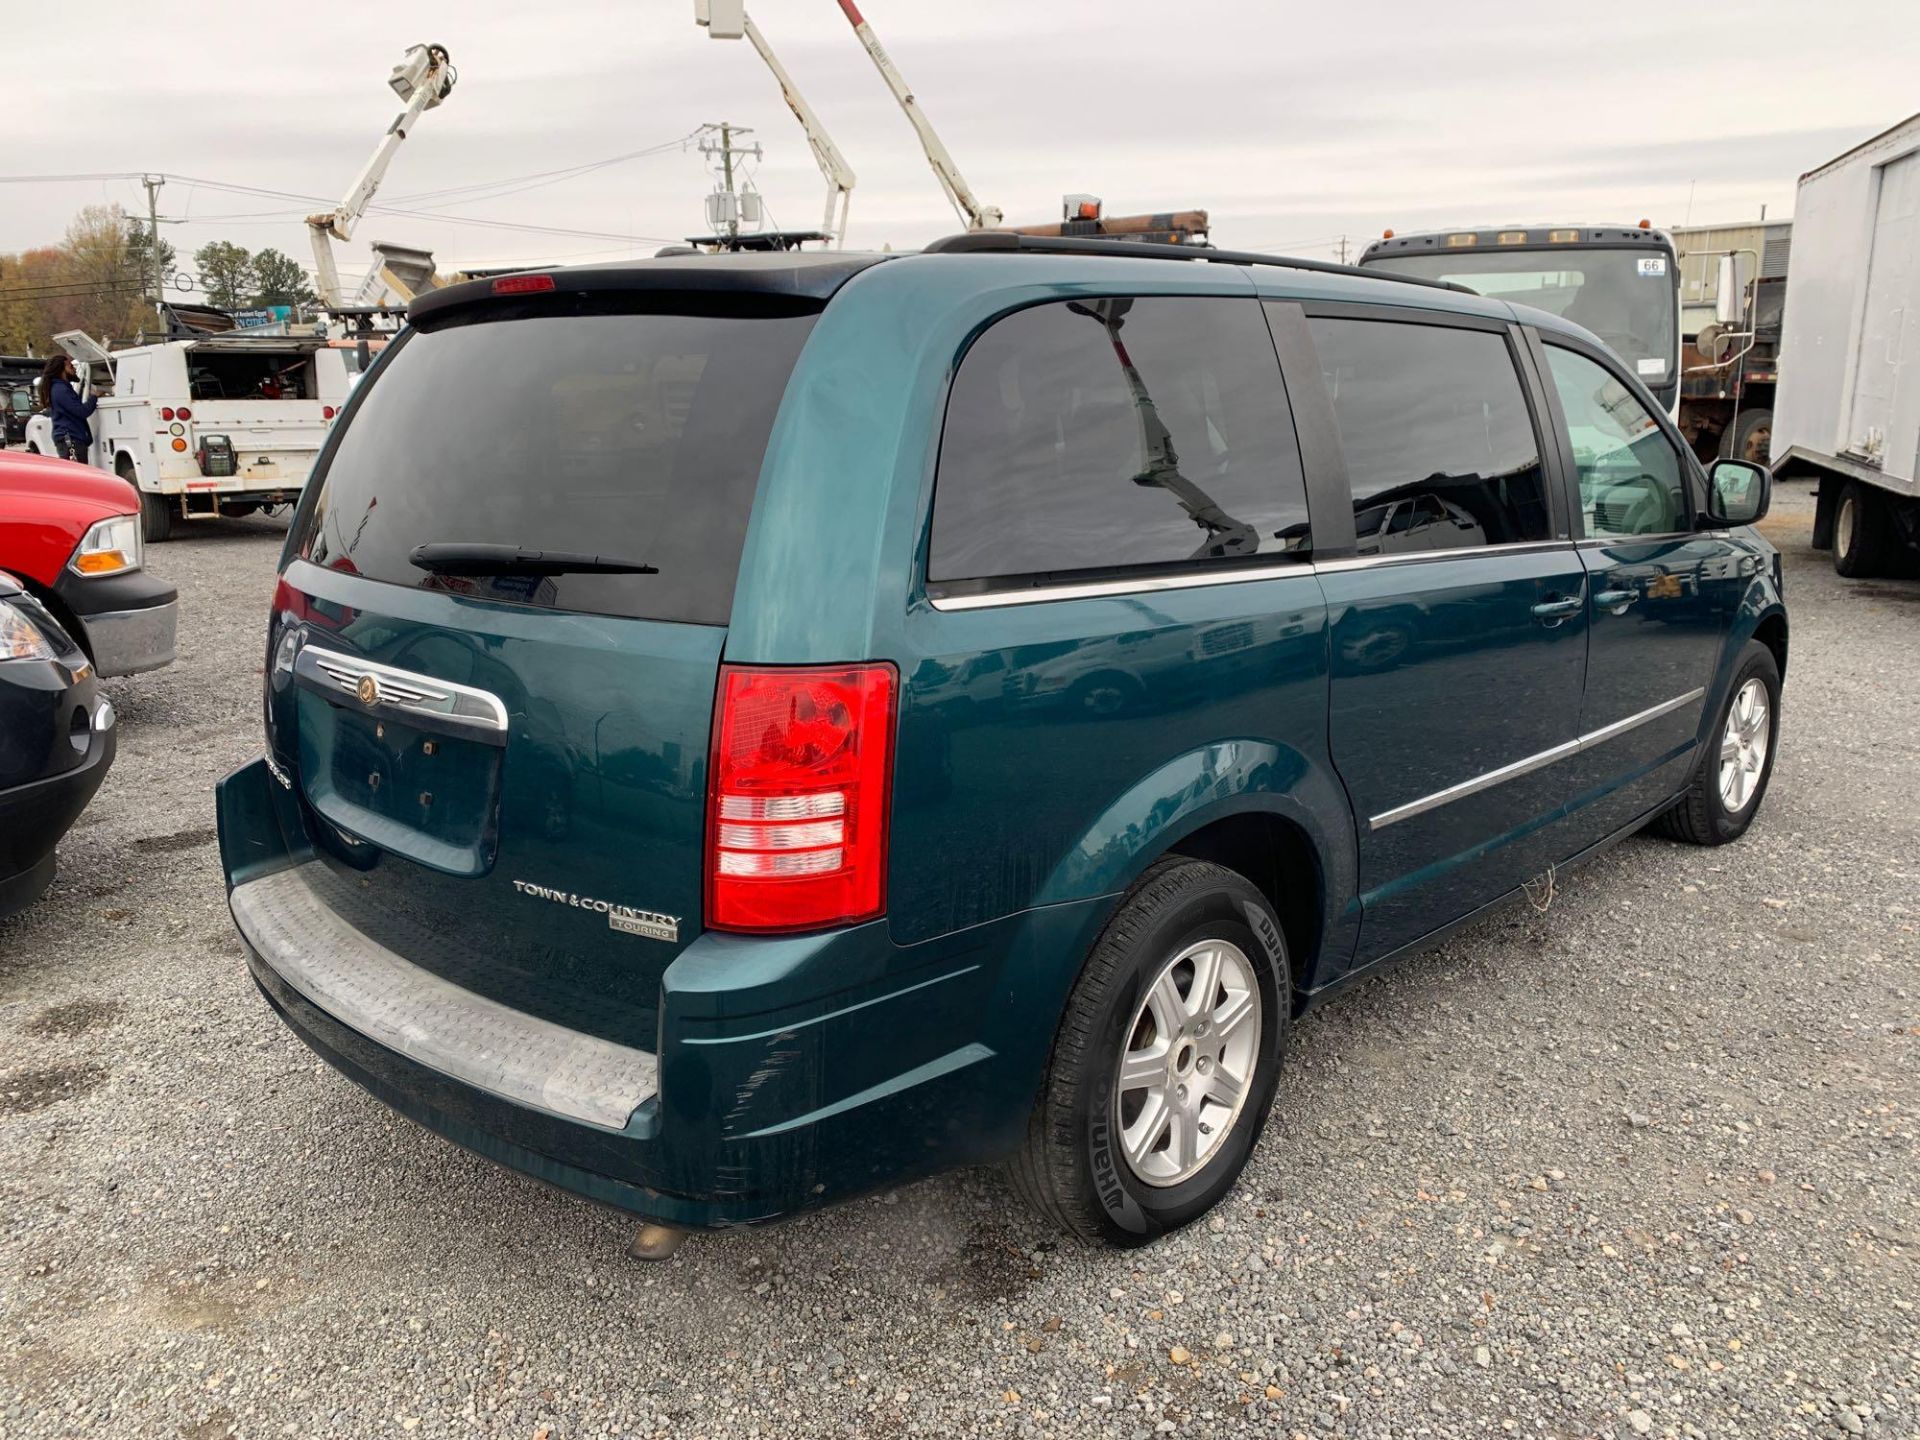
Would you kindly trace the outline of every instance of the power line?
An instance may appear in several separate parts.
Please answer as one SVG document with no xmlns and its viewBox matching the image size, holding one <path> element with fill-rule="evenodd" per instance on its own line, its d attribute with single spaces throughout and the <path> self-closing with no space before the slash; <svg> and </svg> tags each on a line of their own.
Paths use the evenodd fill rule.
<svg viewBox="0 0 1920 1440">
<path fill-rule="evenodd" d="M 146 280 L 130 267 L 122 274 L 90 279 L 76 278 L 33 281 L 17 285 L 0 285 L 0 297 L 23 298 L 58 296 L 74 293 L 90 293 L 100 290 L 131 288 L 137 290 L 144 286 Z"/>
<path fill-rule="evenodd" d="M 643 243 L 666 243 L 668 237 L 626 236 L 608 232 L 463 216 L 450 216 L 430 207 L 430 202 L 444 201 L 450 206 L 496 199 L 580 177 L 618 164 L 684 148 L 698 131 L 687 136 L 573 166 L 401 195 L 388 202 L 369 205 L 368 212 L 409 218 L 602 239 L 631 239 Z M 327 197 L 162 171 L 160 178 L 214 191 L 296 202 L 302 207 L 328 204 Z M 124 180 L 143 181 L 150 176 L 140 172 L 77 172 L 73 173 L 0 176 L 0 183 L 10 184 Z M 301 216 L 308 212 L 303 209 L 199 217 L 194 223 Z M 429 202 L 429 208 L 421 208 L 418 202 Z"/>
<path fill-rule="evenodd" d="M 463 195 L 465 199 L 448 199 L 449 204 L 475 203 L 573 179 L 616 164 L 685 147 L 693 134 L 681 138 L 579 165 L 399 197 L 412 200 L 432 200 Z M 393 204 L 369 205 L 368 213 L 429 222 L 520 233 L 611 241 L 625 246 L 672 243 L 675 237 L 650 236 L 460 215 Z M 329 204 L 325 197 L 161 171 L 158 179 L 214 191 L 296 202 L 303 207 Z M 76 172 L 58 174 L 0 175 L 0 184 L 118 181 L 145 181 L 154 177 L 144 172 Z M 298 211 L 241 212 L 229 217 L 211 216 L 193 224 L 306 215 L 305 208 Z"/>
<path fill-rule="evenodd" d="M 95 172 L 91 173 L 52 174 L 8 176 L 0 176 L 0 183 L 14 184 L 23 183 L 43 183 L 86 182 L 116 180 L 140 180 L 144 175 L 140 172 Z"/>
<path fill-rule="evenodd" d="M 465 216 L 453 216 L 389 205 L 374 204 L 368 207 L 368 213 L 486 228 L 642 243 L 671 243 L 669 237 L 635 235 Z M 234 193 L 255 195 L 265 198 L 293 200 L 306 204 L 328 204 L 324 198 L 169 173 L 168 178 L 185 184 Z"/>
</svg>

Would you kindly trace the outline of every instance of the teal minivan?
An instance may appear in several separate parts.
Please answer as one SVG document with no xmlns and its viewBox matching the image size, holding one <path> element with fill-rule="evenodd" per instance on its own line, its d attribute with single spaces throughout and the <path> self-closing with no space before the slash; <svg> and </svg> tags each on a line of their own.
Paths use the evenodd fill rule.
<svg viewBox="0 0 1920 1440">
<path fill-rule="evenodd" d="M 1776 749 L 1788 633 L 1777 553 L 1750 528 L 1769 500 L 1766 472 L 1732 460 L 1703 471 L 1640 383 L 1585 331 L 1454 287 L 1234 252 L 981 234 L 904 255 L 687 256 L 495 278 L 426 295 L 348 403 L 291 524 L 266 638 L 265 755 L 219 785 L 221 848 L 233 915 L 268 1004 L 327 1061 L 405 1116 L 497 1162 L 641 1217 L 655 1255 L 688 1231 L 762 1223 L 952 1166 L 1002 1162 L 1043 1216 L 1084 1239 L 1134 1245 L 1199 1217 L 1234 1184 L 1273 1105 L 1289 1019 L 1538 881 L 1647 825 L 1700 845 L 1737 839 L 1761 806 Z"/>
</svg>

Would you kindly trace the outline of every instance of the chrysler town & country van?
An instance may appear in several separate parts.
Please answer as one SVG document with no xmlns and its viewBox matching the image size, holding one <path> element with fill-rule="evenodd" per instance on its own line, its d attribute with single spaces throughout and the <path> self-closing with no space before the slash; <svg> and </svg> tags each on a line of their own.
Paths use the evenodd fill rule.
<svg viewBox="0 0 1920 1440">
<path fill-rule="evenodd" d="M 1775 753 L 1788 639 L 1777 554 L 1751 529 L 1769 495 L 1764 471 L 1729 460 L 1703 472 L 1641 384 L 1590 336 L 1560 320 L 1445 286 L 1233 253 L 994 235 L 959 237 L 913 255 L 692 256 L 512 276 L 434 291 L 356 390 L 318 462 L 289 535 L 266 637 L 265 756 L 222 781 L 217 808 L 232 911 L 266 1001 L 331 1064 L 407 1117 L 503 1164 L 678 1232 L 760 1223 L 951 1166 L 1001 1161 L 1044 1215 L 1087 1240 L 1136 1244 L 1201 1215 L 1235 1182 L 1274 1100 L 1289 1018 L 1547 875 L 1646 825 L 1700 845 L 1737 839 L 1761 806 Z"/>
</svg>

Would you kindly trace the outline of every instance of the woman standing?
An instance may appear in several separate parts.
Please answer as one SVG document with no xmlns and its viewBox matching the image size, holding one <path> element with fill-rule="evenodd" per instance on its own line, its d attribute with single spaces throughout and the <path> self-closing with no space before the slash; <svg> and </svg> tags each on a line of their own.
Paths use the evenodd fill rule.
<svg viewBox="0 0 1920 1440">
<path fill-rule="evenodd" d="M 97 407 L 99 397 L 91 396 L 82 400 L 74 388 L 77 373 L 72 357 L 62 354 L 51 357 L 42 372 L 41 383 L 52 419 L 53 437 L 57 455 L 83 464 L 87 462 L 92 442 L 90 419 Z"/>
</svg>

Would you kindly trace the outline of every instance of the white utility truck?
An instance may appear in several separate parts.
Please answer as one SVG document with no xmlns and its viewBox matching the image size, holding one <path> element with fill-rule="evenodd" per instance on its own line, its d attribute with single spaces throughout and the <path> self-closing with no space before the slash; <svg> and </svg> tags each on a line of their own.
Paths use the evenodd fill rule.
<svg viewBox="0 0 1920 1440">
<path fill-rule="evenodd" d="M 1798 185 L 1793 236 L 1793 280 L 1786 299 L 1772 443 L 1776 479 L 1813 478 L 1818 485 L 1813 541 L 1816 548 L 1831 547 L 1835 569 L 1845 576 L 1865 576 L 1893 567 L 1903 548 L 1920 548 L 1920 115 L 1914 116 L 1801 177 Z"/>
<path fill-rule="evenodd" d="M 99 392 L 89 463 L 127 479 L 140 493 L 145 539 L 165 541 L 177 521 L 243 515 L 297 501 L 318 451 L 349 391 L 344 352 L 318 337 L 254 336 L 226 331 L 110 352 L 77 330 L 56 335 L 56 344 L 77 361 L 83 395 Z M 56 454 L 49 417 L 41 413 L 28 423 L 27 448 L 48 455 Z"/>
</svg>

